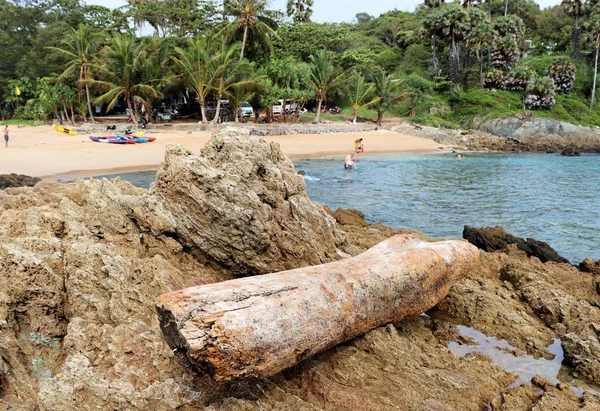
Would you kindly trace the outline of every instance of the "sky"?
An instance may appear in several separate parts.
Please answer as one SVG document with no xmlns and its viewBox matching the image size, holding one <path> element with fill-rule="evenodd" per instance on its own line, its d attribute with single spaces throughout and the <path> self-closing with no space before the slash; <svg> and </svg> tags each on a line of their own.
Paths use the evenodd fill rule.
<svg viewBox="0 0 600 411">
<path fill-rule="evenodd" d="M 374 16 L 378 16 L 383 13 L 390 10 L 397 9 L 404 11 L 413 11 L 416 6 L 424 1 L 422 0 L 314 0 L 314 11 L 312 20 L 318 22 L 351 22 L 357 13 L 364 12 Z M 87 4 L 97 4 L 112 8 L 119 7 L 127 3 L 123 0 L 87 0 Z M 270 0 L 271 8 L 284 10 L 288 0 Z M 536 2 L 543 8 L 559 4 L 562 0 L 537 0 Z"/>
</svg>

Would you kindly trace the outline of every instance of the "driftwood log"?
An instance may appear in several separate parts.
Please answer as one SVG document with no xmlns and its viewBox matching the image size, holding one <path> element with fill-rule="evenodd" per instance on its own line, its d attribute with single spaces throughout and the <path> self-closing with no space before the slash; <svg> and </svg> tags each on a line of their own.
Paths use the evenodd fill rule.
<svg viewBox="0 0 600 411">
<path fill-rule="evenodd" d="M 208 373 L 217 381 L 223 382 L 246 377 L 269 377 L 309 357 L 367 332 L 376 327 L 398 321 L 408 316 L 420 314 L 436 305 L 447 294 L 454 283 L 465 275 L 478 259 L 479 251 L 474 246 L 462 241 L 424 242 L 411 235 L 401 235 L 390 238 L 356 257 L 317 266 L 307 267 L 276 273 L 190 288 L 163 295 L 157 301 L 156 305 L 162 331 L 167 342 L 178 356 L 185 359 L 196 373 Z"/>
</svg>

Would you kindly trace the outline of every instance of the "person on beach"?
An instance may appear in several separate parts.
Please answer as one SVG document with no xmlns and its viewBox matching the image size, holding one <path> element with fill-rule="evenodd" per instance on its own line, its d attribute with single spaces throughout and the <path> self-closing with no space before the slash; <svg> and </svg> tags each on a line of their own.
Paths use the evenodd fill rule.
<svg viewBox="0 0 600 411">
<path fill-rule="evenodd" d="M 356 153 L 364 152 L 363 142 L 363 138 L 358 138 L 360 139 L 356 139 L 354 143 L 354 149 Z"/>
<path fill-rule="evenodd" d="M 4 135 L 5 147 L 8 148 L 9 134 L 8 124 L 6 124 L 4 128 Z"/>
<path fill-rule="evenodd" d="M 350 153 L 345 157 L 344 164 L 344 168 L 347 170 L 356 168 L 356 165 L 354 159 L 355 154 L 354 153 Z"/>
</svg>

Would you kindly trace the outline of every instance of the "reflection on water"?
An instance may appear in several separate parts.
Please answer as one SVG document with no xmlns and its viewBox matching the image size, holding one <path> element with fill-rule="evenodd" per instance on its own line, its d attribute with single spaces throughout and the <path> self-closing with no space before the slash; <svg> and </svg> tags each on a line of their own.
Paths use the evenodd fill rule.
<svg viewBox="0 0 600 411">
<path fill-rule="evenodd" d="M 532 378 L 538 375 L 554 384 L 561 382 L 559 378 L 564 355 L 560 339 L 554 339 L 553 343 L 546 349 L 556 356 L 552 361 L 542 358 L 537 359 L 529 355 L 515 355 L 519 350 L 504 340 L 500 340 L 494 337 L 489 337 L 473 328 L 457 325 L 460 336 L 467 337 L 473 341 L 475 345 L 461 344 L 455 341 L 449 342 L 448 349 L 461 358 L 470 353 L 480 353 L 490 358 L 493 364 L 498 366 L 507 371 L 518 375 L 517 380 L 507 388 L 514 388 L 531 382 Z M 600 393 L 586 386 L 571 387 L 576 396 L 582 397 L 585 390 L 600 396 Z M 575 383 L 572 379 L 570 383 Z"/>
</svg>

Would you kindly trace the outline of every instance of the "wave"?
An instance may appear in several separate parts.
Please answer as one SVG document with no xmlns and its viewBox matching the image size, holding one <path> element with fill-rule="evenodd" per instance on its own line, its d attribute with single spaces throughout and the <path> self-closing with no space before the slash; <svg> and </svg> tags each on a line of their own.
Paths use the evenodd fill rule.
<svg viewBox="0 0 600 411">
<path fill-rule="evenodd" d="M 320 181 L 321 179 L 319 178 L 306 175 L 304 175 L 303 178 L 307 181 Z"/>
</svg>

